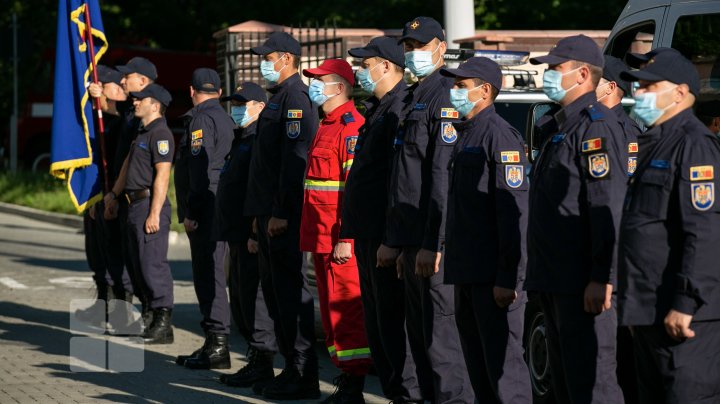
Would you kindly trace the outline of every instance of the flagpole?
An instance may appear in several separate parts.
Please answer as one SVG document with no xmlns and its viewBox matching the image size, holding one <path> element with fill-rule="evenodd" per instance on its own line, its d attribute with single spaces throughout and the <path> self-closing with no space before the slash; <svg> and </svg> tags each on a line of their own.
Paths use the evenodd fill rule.
<svg viewBox="0 0 720 404">
<path fill-rule="evenodd" d="M 102 114 L 102 110 L 100 98 L 94 99 L 98 116 L 99 138 L 102 166 L 104 181 L 104 192 L 107 193 L 110 191 L 106 157 L 105 150 L 105 141 L 104 124 Z M 89 5 L 85 2 L 85 18 L 87 33 L 87 38 L 90 50 L 90 55 L 93 77 L 93 83 L 98 84 L 98 79 L 95 58 L 95 54 Z"/>
</svg>

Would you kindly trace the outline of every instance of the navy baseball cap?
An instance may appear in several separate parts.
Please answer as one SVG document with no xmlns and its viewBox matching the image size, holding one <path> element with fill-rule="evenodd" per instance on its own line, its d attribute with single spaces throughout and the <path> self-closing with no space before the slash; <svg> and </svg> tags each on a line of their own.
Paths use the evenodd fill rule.
<svg viewBox="0 0 720 404">
<path fill-rule="evenodd" d="M 158 75 L 157 70 L 154 64 L 147 59 L 140 57 L 133 57 L 126 65 L 116 66 L 117 70 L 126 75 L 133 73 L 137 73 L 145 76 L 154 81 L 157 80 Z"/>
<path fill-rule="evenodd" d="M 629 97 L 631 88 L 629 81 L 620 78 L 621 73 L 628 70 L 628 68 L 624 62 L 618 58 L 608 55 L 604 55 L 604 65 L 602 77 L 607 80 L 616 82 L 617 86 Z"/>
<path fill-rule="evenodd" d="M 232 95 L 228 96 L 222 98 L 221 101 L 227 101 L 234 100 L 240 102 L 256 101 L 260 102 L 267 103 L 267 97 L 266 93 L 264 89 L 258 85 L 252 82 L 245 82 L 240 84 Z"/>
<path fill-rule="evenodd" d="M 372 38 L 370 41 L 365 47 L 359 48 L 352 48 L 347 52 L 352 56 L 358 58 L 379 57 L 387 60 L 400 67 L 405 67 L 404 51 L 403 46 L 398 43 L 396 39 L 386 36 Z"/>
<path fill-rule="evenodd" d="M 122 79 L 123 79 L 124 75 L 120 72 L 112 68 L 105 65 L 99 64 L 97 67 L 98 80 L 102 83 L 114 83 L 120 85 Z"/>
<path fill-rule="evenodd" d="M 398 42 L 401 43 L 407 39 L 414 39 L 423 44 L 429 43 L 432 39 L 437 38 L 441 41 L 445 41 L 445 37 L 442 26 L 434 19 L 430 17 L 424 17 L 420 16 L 406 23 L 403 30 L 402 35 Z"/>
<path fill-rule="evenodd" d="M 172 99 L 171 95 L 165 88 L 160 85 L 154 83 L 147 86 L 142 90 L 138 92 L 131 92 L 130 95 L 135 98 L 140 99 L 148 98 L 149 97 L 155 99 L 166 107 L 168 107 Z"/>
<path fill-rule="evenodd" d="M 192 86 L 195 91 L 209 93 L 217 93 L 221 88 L 221 84 L 219 75 L 215 70 L 208 68 L 197 68 L 192 75 Z"/>
<path fill-rule="evenodd" d="M 645 64 L 655 56 L 660 53 L 667 52 L 667 51 L 674 52 L 679 54 L 680 52 L 675 49 L 666 47 L 661 47 L 652 50 L 644 54 L 636 53 L 626 53 L 625 60 L 628 66 L 637 69 L 643 64 Z"/>
<path fill-rule="evenodd" d="M 657 82 L 666 80 L 676 84 L 684 84 L 688 85 L 690 92 L 698 97 L 700 88 L 700 81 L 698 72 L 695 66 L 686 58 L 678 52 L 671 52 L 666 51 L 658 53 L 652 57 L 642 69 L 633 71 L 626 71 L 621 73 L 620 77 L 625 80 L 632 81 L 642 81 Z"/>
<path fill-rule="evenodd" d="M 547 55 L 531 58 L 530 61 L 534 65 L 546 63 L 549 65 L 557 65 L 572 60 L 586 63 L 602 68 L 604 63 L 603 55 L 599 47 L 595 41 L 589 37 L 581 34 L 579 35 L 566 37 L 562 39 L 551 49 Z"/>
<path fill-rule="evenodd" d="M 473 78 L 477 78 L 489 83 L 498 90 L 502 89 L 503 77 L 502 72 L 499 65 L 494 61 L 485 57 L 472 57 L 463 63 L 456 69 L 441 68 L 440 74 L 447 77 Z"/>
<path fill-rule="evenodd" d="M 273 32 L 261 46 L 251 48 L 252 53 L 263 56 L 275 52 L 287 52 L 297 56 L 301 55 L 301 47 L 299 42 L 289 34 L 285 32 Z"/>
</svg>

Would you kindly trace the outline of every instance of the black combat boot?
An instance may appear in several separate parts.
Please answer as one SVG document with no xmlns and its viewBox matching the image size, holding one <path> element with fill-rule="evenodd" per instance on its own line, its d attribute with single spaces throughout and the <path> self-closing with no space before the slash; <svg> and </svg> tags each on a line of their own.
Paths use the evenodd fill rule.
<svg viewBox="0 0 720 404">
<path fill-rule="evenodd" d="M 223 334 L 209 333 L 209 343 L 196 358 L 188 358 L 185 362 L 185 367 L 192 369 L 229 369 L 231 366 L 228 341 L 228 334 Z"/>
<path fill-rule="evenodd" d="M 333 382 L 335 386 L 335 390 L 333 394 L 328 397 L 319 403 L 324 404 L 363 404 L 365 403 L 363 395 L 365 376 L 358 376 L 342 373 L 342 374 L 334 378 Z"/>
<path fill-rule="evenodd" d="M 95 301 L 92 305 L 85 309 L 77 310 L 75 313 L 75 317 L 80 321 L 96 327 L 102 327 L 104 321 L 107 321 L 107 303 L 110 298 L 110 294 L 112 293 L 112 289 L 107 284 L 97 284 L 97 297 Z"/>
<path fill-rule="evenodd" d="M 265 398 L 276 400 L 289 400 L 318 399 L 320 396 L 319 383 L 317 371 L 311 372 L 306 372 L 302 376 L 294 365 L 290 365 L 270 383 L 264 388 L 262 393 Z"/>
<path fill-rule="evenodd" d="M 273 365 L 274 352 L 256 350 L 256 348 L 250 347 L 247 355 L 248 363 L 236 373 L 231 375 L 227 374 L 220 375 L 220 381 L 225 384 L 235 387 L 250 387 L 257 383 L 271 380 L 274 376 Z"/>
<path fill-rule="evenodd" d="M 141 318 L 143 331 L 147 331 L 150 327 L 153 321 L 153 310 L 150 309 L 149 305 L 148 305 L 143 302 L 142 305 Z"/>
<path fill-rule="evenodd" d="M 210 342 L 207 331 L 206 333 L 205 331 L 205 339 L 203 345 L 189 355 L 179 355 L 176 359 L 176 364 L 183 366 L 185 365 L 185 361 L 191 358 L 197 358 L 201 353 L 207 347 Z"/>
<path fill-rule="evenodd" d="M 123 291 L 122 295 L 116 294 L 116 298 L 108 301 L 108 322 L 111 329 L 107 333 L 118 336 L 138 336 L 142 334 L 142 323 L 138 320 L 136 320 L 134 314 L 135 310 L 132 304 L 134 296 L 131 292 Z"/>
<path fill-rule="evenodd" d="M 164 308 L 152 310 L 153 319 L 149 328 L 144 332 L 143 336 L 145 344 L 169 344 L 173 343 L 174 339 L 173 331 L 171 323 L 171 319 L 172 309 Z"/>
</svg>

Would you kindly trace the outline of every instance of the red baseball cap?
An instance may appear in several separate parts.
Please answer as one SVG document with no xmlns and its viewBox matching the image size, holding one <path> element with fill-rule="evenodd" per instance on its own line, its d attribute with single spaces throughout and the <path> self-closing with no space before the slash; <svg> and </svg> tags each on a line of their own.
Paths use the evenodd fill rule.
<svg viewBox="0 0 720 404">
<path fill-rule="evenodd" d="M 307 77 L 312 78 L 329 74 L 337 74 L 348 82 L 352 86 L 354 85 L 355 81 L 352 68 L 346 60 L 342 59 L 326 59 L 321 65 L 313 69 L 303 69 L 303 75 Z"/>
</svg>

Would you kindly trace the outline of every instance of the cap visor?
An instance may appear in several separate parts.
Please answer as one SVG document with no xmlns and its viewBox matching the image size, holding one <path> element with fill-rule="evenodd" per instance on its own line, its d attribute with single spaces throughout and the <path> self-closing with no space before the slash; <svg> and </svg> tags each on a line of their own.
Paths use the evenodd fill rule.
<svg viewBox="0 0 720 404">
<path fill-rule="evenodd" d="M 140 99 L 142 99 L 147 97 L 149 96 L 142 91 L 138 91 L 140 92 L 131 92 L 130 95 L 135 98 Z"/>
<path fill-rule="evenodd" d="M 264 45 L 254 47 L 250 49 L 251 53 L 262 56 L 266 55 L 270 53 L 274 52 L 274 50 Z"/>
<path fill-rule="evenodd" d="M 565 62 L 571 59 L 549 54 L 548 55 L 532 58 L 529 60 L 531 64 L 535 65 L 544 64 L 553 65 L 557 65 Z"/>
<path fill-rule="evenodd" d="M 646 63 L 649 59 L 645 54 L 633 53 L 627 53 L 625 57 L 625 61 L 628 66 L 635 68 L 639 68 L 641 64 Z"/>
<path fill-rule="evenodd" d="M 348 53 L 352 56 L 358 58 L 376 57 L 379 56 L 377 53 L 367 49 L 368 48 L 353 48 L 348 51 Z"/>
<path fill-rule="evenodd" d="M 435 37 L 433 36 L 429 37 L 416 32 L 412 32 L 414 33 L 410 33 L 403 36 L 398 39 L 398 44 L 402 44 L 405 40 L 409 39 L 413 39 L 418 41 L 423 44 L 426 44 L 430 42 Z"/>
<path fill-rule="evenodd" d="M 120 72 L 126 75 L 134 72 L 134 70 L 130 68 L 125 65 L 120 65 L 122 66 L 116 66 L 116 69 Z"/>
<path fill-rule="evenodd" d="M 304 69 L 302 73 L 305 77 L 312 78 L 317 76 L 321 76 L 329 74 L 339 74 L 335 72 L 319 68 L 315 68 L 313 69 Z"/>
<path fill-rule="evenodd" d="M 640 81 L 640 80 L 652 82 L 662 81 L 666 79 L 658 75 L 642 70 L 636 71 L 627 71 L 620 73 L 620 78 L 624 80 L 631 81 Z"/>
<path fill-rule="evenodd" d="M 461 77 L 466 78 L 471 77 L 473 77 L 466 74 L 464 74 L 462 69 L 452 69 L 444 68 L 440 69 L 440 71 L 441 76 L 450 77 Z"/>
</svg>

